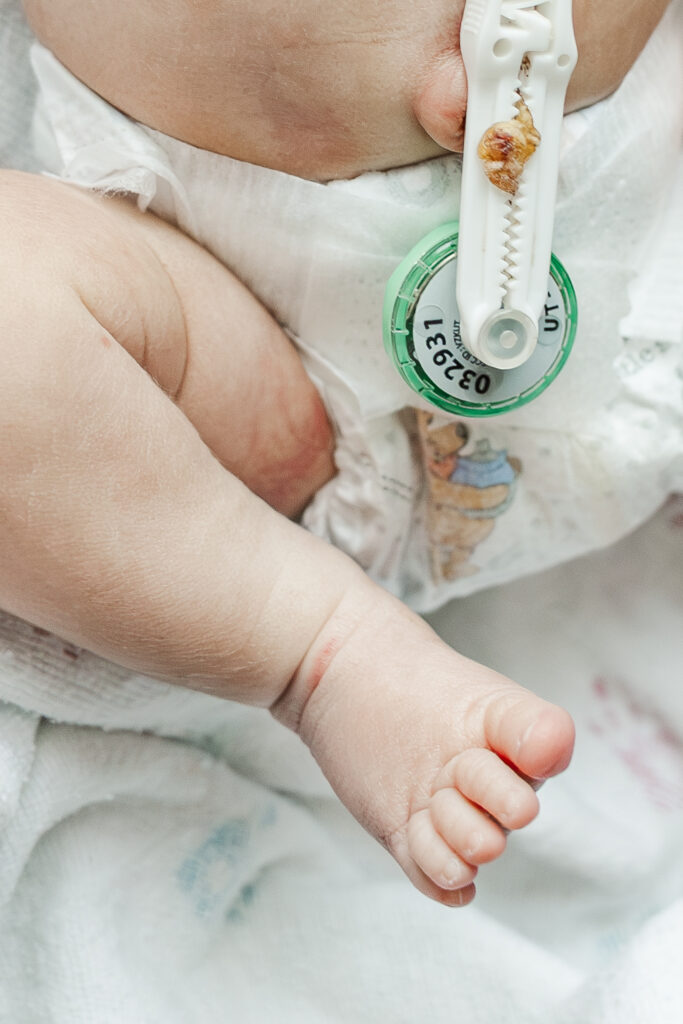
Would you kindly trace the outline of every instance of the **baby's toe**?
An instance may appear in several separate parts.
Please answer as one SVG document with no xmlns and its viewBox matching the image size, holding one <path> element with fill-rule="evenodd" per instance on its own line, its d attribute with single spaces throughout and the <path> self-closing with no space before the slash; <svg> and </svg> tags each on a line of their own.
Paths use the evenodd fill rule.
<svg viewBox="0 0 683 1024">
<path fill-rule="evenodd" d="M 559 773 L 568 766 L 574 746 L 574 725 L 568 713 L 561 708 L 540 699 L 527 691 L 520 691 L 516 689 L 510 694 L 502 694 L 496 699 L 490 701 L 484 713 L 484 728 L 488 746 L 502 756 L 524 775 L 536 780 L 544 779 Z"/>
<path fill-rule="evenodd" d="M 408 846 L 411 857 L 420 870 L 442 890 L 457 890 L 469 885 L 476 876 L 477 869 L 464 861 L 435 829 L 429 808 L 413 814 L 408 825 Z"/>
<path fill-rule="evenodd" d="M 530 823 L 538 813 L 539 807 L 538 797 L 532 787 L 494 753 L 486 748 L 472 748 L 458 755 L 445 765 L 436 781 L 436 790 L 457 790 L 466 800 L 482 809 L 506 829 L 519 829 Z"/>
<path fill-rule="evenodd" d="M 502 854 L 506 845 L 505 833 L 489 816 L 473 804 L 454 788 L 444 788 L 435 793 L 430 803 L 430 809 L 432 822 L 438 834 L 444 839 L 448 846 L 468 864 L 477 865 L 492 861 Z"/>
</svg>

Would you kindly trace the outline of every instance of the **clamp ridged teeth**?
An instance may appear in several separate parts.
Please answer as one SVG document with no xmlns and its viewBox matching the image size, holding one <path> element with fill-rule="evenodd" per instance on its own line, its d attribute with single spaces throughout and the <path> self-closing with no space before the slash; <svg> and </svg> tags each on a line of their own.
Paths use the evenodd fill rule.
<svg viewBox="0 0 683 1024">
<path fill-rule="evenodd" d="M 522 182 L 512 203 L 507 221 L 506 242 L 506 252 L 505 259 L 507 268 L 506 273 L 509 282 L 517 281 L 520 270 L 520 243 L 522 239 L 526 214 L 529 202 L 527 186 Z"/>
<path fill-rule="evenodd" d="M 515 195 L 509 200 L 503 223 L 503 231 L 504 241 L 501 273 L 505 296 L 511 286 L 517 283 L 520 271 L 520 243 L 524 229 L 524 223 L 529 202 L 527 186 L 523 179 L 519 181 Z M 528 91 L 524 82 L 524 76 L 520 68 L 520 77 L 513 95 L 514 112 L 516 116 L 520 99 L 527 105 Z"/>
<path fill-rule="evenodd" d="M 514 120 L 518 113 L 518 104 L 521 96 L 518 83 L 510 95 L 509 106 L 506 116 L 503 120 Z"/>
<path fill-rule="evenodd" d="M 501 299 L 504 297 L 509 287 L 511 279 L 511 265 L 510 242 L 512 227 L 512 207 L 508 203 L 503 217 L 502 228 L 502 239 L 499 258 L 499 265 L 498 286 L 501 290 Z"/>
</svg>

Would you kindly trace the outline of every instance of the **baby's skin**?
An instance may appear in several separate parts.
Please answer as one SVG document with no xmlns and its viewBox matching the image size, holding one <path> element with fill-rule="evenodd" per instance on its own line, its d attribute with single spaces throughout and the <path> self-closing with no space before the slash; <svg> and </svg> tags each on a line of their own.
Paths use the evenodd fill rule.
<svg viewBox="0 0 683 1024">
<path fill-rule="evenodd" d="M 24 6 L 36 33 L 64 64 L 98 93 L 137 120 L 202 148 L 312 179 L 347 178 L 366 170 L 396 167 L 462 148 L 467 83 L 458 42 L 465 0 L 275 0 L 139 0 L 135 3 L 85 3 L 81 0 L 24 0 Z M 646 42 L 669 0 L 572 0 L 579 59 L 567 96 L 568 110 L 591 104 L 615 89 Z"/>
<path fill-rule="evenodd" d="M 470 902 L 477 868 L 503 853 L 507 832 L 527 825 L 538 811 L 537 785 L 568 766 L 574 729 L 567 713 L 444 645 L 422 620 L 370 581 L 350 560 L 288 520 L 333 472 L 333 437 L 323 407 L 285 334 L 233 274 L 181 233 L 121 199 L 103 198 L 28 175 L 4 171 L 0 176 L 0 213 L 4 235 L 0 259 L 3 361 L 0 394 L 0 607 L 121 664 L 223 697 L 265 707 L 303 738 L 347 808 L 391 852 L 419 891 L 449 906 Z M 200 145 L 314 177 L 410 162 L 458 145 L 465 102 L 464 77 L 457 70 L 457 24 L 452 5 L 434 3 L 435 23 L 407 0 L 375 5 L 359 0 L 328 6 L 325 19 L 311 0 L 288 4 L 291 76 L 279 67 L 286 41 L 252 22 L 260 3 L 198 2 L 189 22 L 187 3 L 165 4 L 160 25 L 157 5 L 130 5 L 116 27 L 118 5 L 100 5 L 85 18 L 78 0 L 25 5 L 42 39 L 86 82 L 133 115 Z M 179 112 L 174 128 L 170 103 L 156 105 L 138 68 L 159 84 L 142 49 L 171 23 L 175 47 L 160 47 Z M 411 66 L 402 90 L 383 89 L 392 60 L 441 40 L 423 76 Z M 263 90 L 229 89 L 227 39 L 253 48 L 253 60 L 239 50 Z M 328 106 L 342 112 L 336 133 L 314 145 L 326 79 L 315 94 L 308 79 L 323 73 L 332 70 Z M 215 139 L 205 135 L 211 107 L 207 68 L 212 67 L 223 118 Z M 190 72 L 178 39 L 205 57 L 182 87 L 174 78 L 181 66 Z M 346 76 L 348 66 L 366 69 L 373 81 Z M 259 108 L 239 111 L 245 95 Z M 266 159 L 275 134 L 282 140 Z M 222 25 L 224 46 L 214 43 Z M 387 28 L 387 8 L 397 15 Z"/>
</svg>

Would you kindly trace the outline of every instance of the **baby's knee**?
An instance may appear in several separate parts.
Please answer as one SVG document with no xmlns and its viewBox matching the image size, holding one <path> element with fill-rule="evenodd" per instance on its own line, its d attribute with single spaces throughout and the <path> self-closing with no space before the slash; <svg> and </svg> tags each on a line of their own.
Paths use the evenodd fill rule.
<svg viewBox="0 0 683 1024">
<path fill-rule="evenodd" d="M 59 356 L 68 361 L 68 351 L 63 347 L 70 333 L 73 310 L 73 294 L 77 278 L 74 255 L 77 225 L 71 235 L 63 223 L 66 203 L 59 203 L 66 196 L 56 191 L 53 183 L 31 174 L 2 170 L 0 174 L 0 220 L 3 225 L 3 238 L 0 250 L 0 296 L 3 375 L 3 391 L 20 388 L 22 373 L 26 373 L 36 386 L 45 373 L 49 378 L 59 364 Z"/>
<path fill-rule="evenodd" d="M 171 394 L 181 382 L 186 362 L 186 342 L 184 318 L 175 289 L 162 263 L 145 241 L 136 221 L 128 221 L 126 200 L 102 197 L 41 176 L 12 171 L 0 171 L 0 212 L 4 234 L 0 266 L 4 326 L 28 358 L 32 339 L 40 339 L 40 361 L 67 358 L 64 346 L 73 347 L 92 334 L 120 345 Z M 88 317 L 97 331 L 84 330 L 83 317 Z"/>
</svg>

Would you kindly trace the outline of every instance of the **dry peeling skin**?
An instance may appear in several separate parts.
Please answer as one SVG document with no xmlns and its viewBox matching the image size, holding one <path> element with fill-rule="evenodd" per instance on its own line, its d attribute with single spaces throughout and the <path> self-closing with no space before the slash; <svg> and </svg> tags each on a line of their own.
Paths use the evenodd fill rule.
<svg viewBox="0 0 683 1024">
<path fill-rule="evenodd" d="M 541 139 L 540 134 L 534 126 L 532 115 L 521 95 L 517 104 L 518 113 L 514 119 L 495 123 L 484 133 L 478 147 L 478 154 L 483 163 L 484 171 L 492 184 L 509 194 L 515 196 L 517 190 L 521 173 L 526 162 L 536 149 Z"/>
</svg>

